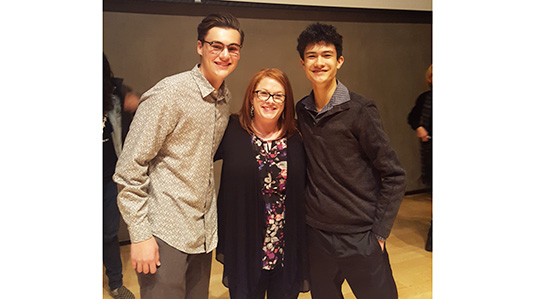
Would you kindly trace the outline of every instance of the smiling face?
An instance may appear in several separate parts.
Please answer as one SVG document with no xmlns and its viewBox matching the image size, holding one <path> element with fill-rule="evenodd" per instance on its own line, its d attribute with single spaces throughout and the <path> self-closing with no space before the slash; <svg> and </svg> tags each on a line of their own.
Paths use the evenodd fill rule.
<svg viewBox="0 0 535 299">
<path fill-rule="evenodd" d="M 306 47 L 304 53 L 304 59 L 300 60 L 307 77 L 311 81 L 313 85 L 329 85 L 336 81 L 337 70 L 341 67 L 344 61 L 343 55 L 336 59 L 337 54 L 335 46 L 331 44 L 321 43 L 311 44 Z"/>
<path fill-rule="evenodd" d="M 280 117 L 284 110 L 285 102 L 277 103 L 273 100 L 273 97 L 271 97 L 266 101 L 260 100 L 256 94 L 252 100 L 252 104 L 254 108 L 254 116 L 255 122 L 258 122 L 266 124 L 270 124 L 277 123 Z M 285 95 L 285 91 L 283 85 L 273 78 L 266 77 L 261 79 L 257 85 L 254 91 L 264 91 L 268 93 L 273 95 L 280 94 Z"/>
<path fill-rule="evenodd" d="M 211 84 L 214 88 L 219 89 L 220 86 L 225 78 L 235 69 L 240 58 L 240 56 L 231 55 L 226 47 L 218 54 L 214 54 L 210 46 L 207 42 L 217 41 L 225 45 L 235 44 L 240 45 L 241 37 L 240 33 L 237 30 L 218 27 L 214 27 L 209 30 L 204 38 L 205 42 L 197 41 L 197 51 L 201 58 L 200 70 L 203 75 Z"/>
</svg>

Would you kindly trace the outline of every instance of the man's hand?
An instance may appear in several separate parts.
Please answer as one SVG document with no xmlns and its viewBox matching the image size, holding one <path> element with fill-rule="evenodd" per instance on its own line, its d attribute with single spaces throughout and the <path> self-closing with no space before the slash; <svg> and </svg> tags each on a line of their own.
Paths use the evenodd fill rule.
<svg viewBox="0 0 535 299">
<path fill-rule="evenodd" d="M 423 127 L 421 126 L 416 129 L 416 131 L 417 137 L 421 139 L 422 142 L 427 142 L 429 140 L 428 137 L 429 136 L 427 130 Z"/>
<path fill-rule="evenodd" d="M 161 265 L 159 258 L 159 248 L 153 236 L 149 239 L 136 243 L 131 243 L 131 255 L 132 265 L 135 270 L 139 273 L 149 274 L 149 272 L 152 274 L 156 273 L 157 267 Z"/>
<path fill-rule="evenodd" d="M 139 103 L 140 98 L 139 97 L 136 93 L 132 92 L 128 92 L 125 96 L 124 103 L 124 109 L 126 112 L 133 113 L 137 110 Z"/>
</svg>

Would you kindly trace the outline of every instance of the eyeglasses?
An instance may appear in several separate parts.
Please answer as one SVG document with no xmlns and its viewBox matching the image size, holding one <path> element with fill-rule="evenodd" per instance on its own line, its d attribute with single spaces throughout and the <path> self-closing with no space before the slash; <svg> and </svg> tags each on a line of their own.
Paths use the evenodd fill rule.
<svg viewBox="0 0 535 299">
<path fill-rule="evenodd" d="M 285 98 L 285 95 L 283 94 L 271 94 L 266 91 L 258 90 L 254 92 L 257 95 L 258 99 L 262 100 L 262 101 L 266 102 L 268 101 L 270 97 L 272 97 L 274 102 L 276 103 L 280 103 L 284 102 Z"/>
<path fill-rule="evenodd" d="M 225 45 L 222 43 L 218 41 L 214 41 L 208 42 L 210 41 L 201 40 L 202 43 L 206 43 L 209 44 L 211 54 L 218 55 L 226 48 L 227 48 L 230 55 L 237 57 L 241 56 L 240 55 L 241 45 L 236 44 L 234 43 L 229 45 Z"/>
</svg>

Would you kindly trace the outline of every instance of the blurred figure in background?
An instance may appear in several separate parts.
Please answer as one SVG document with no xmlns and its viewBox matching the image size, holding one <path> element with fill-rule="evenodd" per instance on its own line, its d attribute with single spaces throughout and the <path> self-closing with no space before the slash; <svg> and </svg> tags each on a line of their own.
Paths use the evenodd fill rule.
<svg viewBox="0 0 535 299">
<path fill-rule="evenodd" d="M 430 65 L 425 75 L 426 80 L 429 90 L 423 93 L 417 98 L 415 106 L 412 109 L 408 116 L 408 122 L 412 129 L 416 131 L 416 136 L 420 139 L 421 167 L 421 180 L 429 190 L 430 189 L 432 195 L 432 65 Z M 425 248 L 428 251 L 432 251 L 432 222 L 429 230 Z"/>
<path fill-rule="evenodd" d="M 128 121 L 132 116 L 136 109 L 139 98 L 131 89 L 122 85 L 122 79 L 114 77 L 112 70 L 106 56 L 103 55 L 103 166 L 103 260 L 110 289 L 110 293 L 113 298 L 134 298 L 134 296 L 123 284 L 122 277 L 122 266 L 118 236 L 118 232 L 120 220 L 120 215 L 117 203 L 117 185 L 113 182 L 112 177 L 114 173 L 117 160 L 122 150 L 122 146 L 128 127 Z"/>
</svg>

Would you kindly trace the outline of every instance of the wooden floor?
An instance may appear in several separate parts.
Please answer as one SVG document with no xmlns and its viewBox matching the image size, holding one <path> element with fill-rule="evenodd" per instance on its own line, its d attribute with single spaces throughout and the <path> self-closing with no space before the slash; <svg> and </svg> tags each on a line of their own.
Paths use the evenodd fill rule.
<svg viewBox="0 0 535 299">
<path fill-rule="evenodd" d="M 387 241 L 387 246 L 389 253 L 393 272 L 396 282 L 400 299 L 423 299 L 432 298 L 432 253 L 425 251 L 424 248 L 432 212 L 432 203 L 430 194 L 423 193 L 406 196 L 403 201 L 391 234 Z M 214 259 L 212 265 L 212 272 L 209 295 L 209 299 L 224 299 L 229 298 L 227 288 L 221 284 L 223 266 Z M 135 295 L 139 299 L 139 288 L 135 272 L 131 267 L 129 255 L 130 245 L 121 246 L 121 253 L 123 261 L 123 282 Z M 345 299 L 356 298 L 352 293 L 348 283 L 344 282 L 342 290 Z M 108 292 L 107 279 L 103 270 L 103 299 L 112 299 Z M 300 294 L 299 299 L 311 298 L 310 292 Z"/>
</svg>

